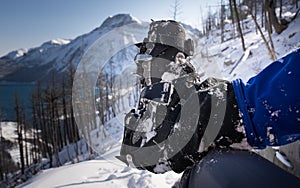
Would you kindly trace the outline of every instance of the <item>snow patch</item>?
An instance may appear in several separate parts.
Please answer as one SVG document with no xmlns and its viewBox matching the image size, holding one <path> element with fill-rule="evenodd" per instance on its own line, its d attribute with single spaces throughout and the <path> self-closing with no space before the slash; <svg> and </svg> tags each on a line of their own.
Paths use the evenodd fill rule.
<svg viewBox="0 0 300 188">
<path fill-rule="evenodd" d="M 63 39 L 58 38 L 58 39 L 51 40 L 52 45 L 53 44 L 62 45 L 68 44 L 72 41 L 71 40 Z"/>
<path fill-rule="evenodd" d="M 12 59 L 16 59 L 25 55 L 28 51 L 28 49 L 21 48 L 23 49 L 19 49 L 11 52 L 4 56 L 5 58 Z"/>
<path fill-rule="evenodd" d="M 280 114 L 281 110 L 275 110 L 277 111 L 273 111 L 271 114 L 272 117 L 279 117 L 279 112 Z"/>
</svg>

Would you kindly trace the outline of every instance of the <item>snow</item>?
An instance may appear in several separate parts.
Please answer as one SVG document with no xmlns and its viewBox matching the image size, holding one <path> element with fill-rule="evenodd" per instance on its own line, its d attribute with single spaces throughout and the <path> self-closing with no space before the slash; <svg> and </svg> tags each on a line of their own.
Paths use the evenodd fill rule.
<svg viewBox="0 0 300 188">
<path fill-rule="evenodd" d="M 58 38 L 58 39 L 51 40 L 51 42 L 52 44 L 63 45 L 67 44 L 71 42 L 71 40 L 62 39 Z"/>
<path fill-rule="evenodd" d="M 118 155 L 119 148 L 112 148 L 109 152 L 95 160 L 91 160 L 71 165 L 67 165 L 57 168 L 50 169 L 42 171 L 36 176 L 18 187 L 30 188 L 41 187 L 47 188 L 48 187 L 85 187 L 94 188 L 92 187 L 110 188 L 114 187 L 119 188 L 135 188 L 146 187 L 150 188 L 163 187 L 170 187 L 177 181 L 181 174 L 177 174 L 173 172 L 169 172 L 164 174 L 154 174 L 144 170 L 139 170 L 126 166 L 117 160 L 114 156 Z"/>
<path fill-rule="evenodd" d="M 1 122 L 1 125 L 2 133 L 5 137 L 5 139 L 11 141 L 11 142 L 15 142 L 17 140 L 17 136 L 16 134 L 17 130 L 17 126 L 15 122 Z"/>
<path fill-rule="evenodd" d="M 272 117 L 279 117 L 280 110 L 277 110 L 273 112 L 271 114 Z"/>
<path fill-rule="evenodd" d="M 13 51 L 7 54 L 6 57 L 10 59 L 16 59 L 20 57 L 21 57 L 28 52 L 28 49 L 21 48 L 23 49 L 19 49 L 15 51 Z"/>
<path fill-rule="evenodd" d="M 243 52 L 240 40 L 237 35 L 234 40 L 228 40 L 221 44 L 221 37 L 218 35 L 219 31 L 214 31 L 210 36 L 202 38 L 200 41 L 202 47 L 198 47 L 198 52 L 195 53 L 194 62 L 201 62 L 204 70 L 207 76 L 212 76 L 231 80 L 236 78 L 240 78 L 245 82 L 250 78 L 254 76 L 273 61 L 269 56 L 264 43 L 259 33 L 256 33 L 255 25 L 251 18 L 247 18 L 244 22 L 245 29 L 244 33 L 246 52 Z M 281 57 L 295 49 L 300 47 L 300 34 L 299 30 L 300 20 L 299 18 L 289 24 L 289 27 L 279 35 L 275 33 L 272 35 L 277 58 Z M 225 30 L 229 30 L 225 34 L 225 38 L 233 33 L 230 31 L 232 30 L 231 25 L 227 25 Z M 267 32 L 263 28 L 263 32 L 269 41 Z M 257 19 L 260 23 L 260 18 Z M 229 62 L 227 64 L 223 62 Z"/>
<path fill-rule="evenodd" d="M 17 132 L 17 124 L 14 122 L 1 122 L 1 128 L 2 134 L 5 139 L 10 141 L 10 142 L 14 143 L 13 147 L 8 151 L 12 157 L 13 161 L 16 163 L 20 163 L 20 151 L 17 143 L 18 139 Z M 28 130 L 26 134 L 27 139 L 33 138 L 32 137 L 32 136 Z M 23 142 L 23 145 L 27 144 L 28 149 L 32 148 L 32 144 Z"/>
<path fill-rule="evenodd" d="M 44 43 L 40 46 L 42 47 L 40 48 L 45 49 L 54 47 L 58 45 L 65 45 L 70 43 L 71 41 L 72 40 L 63 39 L 57 38 L 59 39 L 54 39 Z"/>
</svg>

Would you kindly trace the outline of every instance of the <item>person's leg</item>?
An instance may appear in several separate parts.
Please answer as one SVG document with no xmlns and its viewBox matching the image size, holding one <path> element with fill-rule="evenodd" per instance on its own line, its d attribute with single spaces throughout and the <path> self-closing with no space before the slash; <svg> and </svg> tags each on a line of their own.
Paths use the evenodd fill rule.
<svg viewBox="0 0 300 188">
<path fill-rule="evenodd" d="M 247 151 L 227 150 L 213 150 L 197 164 L 183 174 L 179 187 L 188 188 L 201 187 L 208 188 L 237 188 L 270 187 L 274 188 L 279 187 L 300 187 L 300 179 L 299 179 L 283 170 L 255 153 Z"/>
</svg>

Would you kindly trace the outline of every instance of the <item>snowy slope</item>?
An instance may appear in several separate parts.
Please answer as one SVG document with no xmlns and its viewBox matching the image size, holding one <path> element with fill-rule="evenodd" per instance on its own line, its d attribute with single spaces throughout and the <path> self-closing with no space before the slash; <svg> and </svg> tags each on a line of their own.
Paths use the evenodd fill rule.
<svg viewBox="0 0 300 188">
<path fill-rule="evenodd" d="M 17 187 L 27 187 L 31 188 L 42 187 L 48 188 L 53 187 L 101 187 L 135 188 L 146 187 L 150 188 L 161 187 L 171 187 L 180 177 L 182 175 L 171 172 L 161 175 L 153 174 L 147 171 L 142 171 L 128 167 L 123 163 L 116 159 L 115 156 L 118 156 L 120 150 L 122 130 L 116 130 L 115 126 L 108 129 L 110 135 L 117 134 L 115 138 L 111 142 L 107 141 L 106 142 L 111 144 L 107 152 L 94 160 L 85 161 L 85 159 L 81 159 L 83 162 L 72 165 L 69 163 L 61 167 L 44 170 L 28 181 Z M 17 137 L 16 132 L 17 128 L 15 122 L 2 122 L 1 125 L 3 135 L 5 139 L 15 143 L 17 142 Z M 20 161 L 19 157 L 20 157 L 18 146 L 16 144 L 10 149 L 8 150 L 12 157 L 12 162 L 16 163 Z M 67 155 L 63 152 L 61 152 L 60 157 L 63 162 L 63 156 Z M 110 120 L 110 123 L 117 122 L 117 118 Z"/>
<path fill-rule="evenodd" d="M 220 30 L 213 31 L 210 36 L 201 38 L 201 44 L 198 48 L 199 51 L 195 61 L 200 63 L 208 76 L 213 76 L 221 78 L 225 78 L 231 80 L 236 78 L 240 78 L 246 82 L 251 77 L 257 74 L 265 67 L 272 62 L 264 43 L 259 33 L 256 33 L 255 25 L 251 17 L 248 17 L 243 23 L 245 30 L 243 30 L 245 40 L 246 52 L 243 52 L 239 36 L 237 36 L 237 31 L 235 31 L 235 39 L 221 43 Z M 300 48 L 300 20 L 298 15 L 297 19 L 290 23 L 288 28 L 279 35 L 275 33 L 272 34 L 274 44 L 277 58 L 281 57 L 295 49 Z M 283 15 L 293 16 L 296 10 L 293 6 L 289 5 L 284 8 L 285 11 Z M 232 38 L 232 25 L 225 25 L 225 38 Z M 267 31 L 263 28 L 264 35 L 269 42 Z M 258 17 L 258 21 L 260 24 L 260 17 Z"/>
<path fill-rule="evenodd" d="M 142 188 L 171 187 L 177 181 L 181 174 L 176 174 L 172 172 L 167 173 L 162 175 L 156 174 L 151 173 L 147 171 L 142 171 L 128 167 L 120 163 L 114 156 L 118 155 L 119 150 L 118 146 L 113 148 L 108 152 L 104 155 L 95 160 L 87 161 L 72 165 L 67 165 L 59 168 L 53 169 L 45 170 L 24 184 L 18 187 L 25 187 L 30 188 L 43 187 L 47 188 L 54 187 L 86 187 L 117 188 Z M 102 158 L 106 158 L 105 160 Z"/>
</svg>

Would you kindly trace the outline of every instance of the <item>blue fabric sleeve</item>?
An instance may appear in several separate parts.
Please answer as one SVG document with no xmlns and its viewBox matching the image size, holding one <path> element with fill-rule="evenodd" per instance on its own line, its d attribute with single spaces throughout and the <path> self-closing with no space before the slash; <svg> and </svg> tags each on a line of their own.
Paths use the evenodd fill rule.
<svg viewBox="0 0 300 188">
<path fill-rule="evenodd" d="M 254 147 L 263 148 L 267 146 L 275 146 L 284 145 L 300 139 L 300 49 L 299 49 L 272 63 L 258 74 L 250 79 L 245 85 L 240 79 L 232 81 L 236 96 L 245 127 L 248 143 Z"/>
</svg>

